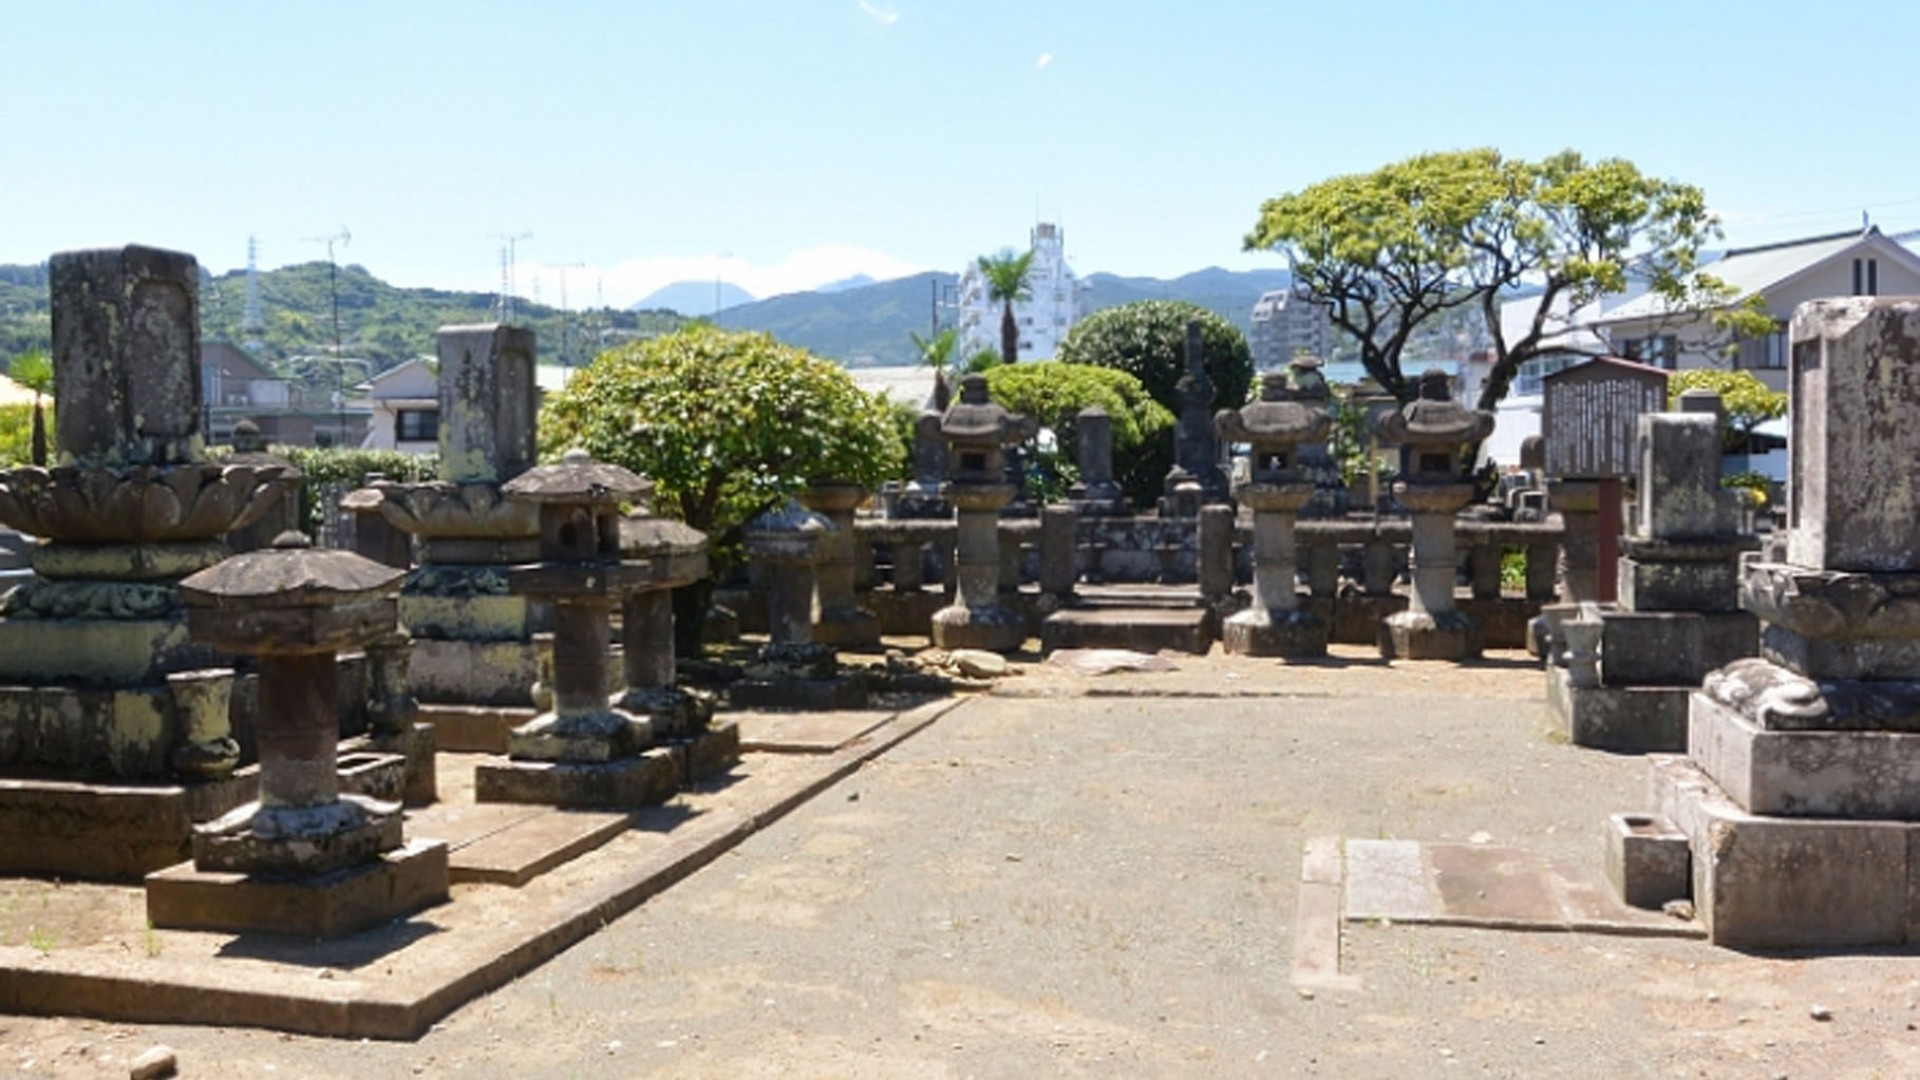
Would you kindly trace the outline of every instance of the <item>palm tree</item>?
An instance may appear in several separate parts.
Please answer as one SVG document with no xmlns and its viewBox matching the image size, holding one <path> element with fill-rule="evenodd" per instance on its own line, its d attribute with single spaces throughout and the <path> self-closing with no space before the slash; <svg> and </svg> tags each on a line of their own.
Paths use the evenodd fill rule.
<svg viewBox="0 0 1920 1080">
<path fill-rule="evenodd" d="M 53 384 L 53 369 L 44 351 L 34 348 L 15 356 L 9 367 L 8 375 L 12 380 L 34 393 L 34 400 L 31 427 L 31 463 L 37 466 L 46 466 L 48 459 L 48 444 L 43 410 L 42 395 L 52 392 Z"/>
<path fill-rule="evenodd" d="M 955 326 L 938 331 L 932 338 L 924 338 L 911 331 L 909 335 L 923 363 L 933 371 L 936 385 L 928 401 L 943 413 L 949 400 L 948 373 L 952 370 L 958 347 L 958 331 Z"/>
<path fill-rule="evenodd" d="M 985 282 L 989 299 L 1003 303 L 1001 331 L 1003 361 L 1010 364 L 1017 362 L 1018 332 L 1012 307 L 1016 301 L 1031 298 L 1030 275 L 1034 254 L 1032 250 L 1016 256 L 1011 249 L 1005 249 L 996 257 L 980 256 L 977 261 L 978 268 Z"/>
</svg>

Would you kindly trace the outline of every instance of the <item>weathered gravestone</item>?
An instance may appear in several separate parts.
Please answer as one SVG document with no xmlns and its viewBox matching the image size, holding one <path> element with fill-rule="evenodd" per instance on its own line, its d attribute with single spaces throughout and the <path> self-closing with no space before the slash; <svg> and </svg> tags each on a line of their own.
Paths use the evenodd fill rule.
<svg viewBox="0 0 1920 1080">
<path fill-rule="evenodd" d="M 1902 944 L 1920 932 L 1920 718 L 1920 423 L 1920 298 L 1859 298 L 1808 302 L 1795 311 L 1791 333 L 1793 458 L 1786 563 L 1750 562 L 1743 569 L 1740 604 L 1762 620 L 1761 656 L 1721 667 L 1691 699 L 1687 756 L 1654 759 L 1653 806 L 1692 848 L 1692 901 L 1715 942 L 1738 947 L 1789 948 Z"/>
</svg>

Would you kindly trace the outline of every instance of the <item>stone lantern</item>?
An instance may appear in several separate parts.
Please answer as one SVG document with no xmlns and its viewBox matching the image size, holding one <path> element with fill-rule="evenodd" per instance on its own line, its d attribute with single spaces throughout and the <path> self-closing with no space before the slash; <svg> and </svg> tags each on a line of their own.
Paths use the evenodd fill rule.
<svg viewBox="0 0 1920 1080">
<path fill-rule="evenodd" d="M 1418 397 L 1401 410 L 1381 417 L 1378 430 L 1383 444 L 1407 446 L 1408 473 L 1394 485 L 1395 498 L 1411 512 L 1413 589 L 1408 609 L 1384 619 L 1378 641 L 1383 657 L 1417 659 L 1459 659 L 1477 656 L 1482 648 L 1479 628 L 1453 603 L 1457 563 L 1454 516 L 1471 501 L 1475 486 L 1457 463 L 1462 449 L 1483 439 L 1493 430 L 1493 414 L 1468 408 L 1452 400 L 1448 373 L 1431 367 L 1418 378 Z"/>
<path fill-rule="evenodd" d="M 1323 440 L 1332 426 L 1329 411 L 1318 402 L 1295 400 L 1285 372 L 1264 375 L 1259 400 L 1237 410 L 1223 410 L 1216 415 L 1216 430 L 1224 441 L 1252 444 L 1251 477 L 1233 488 L 1234 498 L 1254 511 L 1254 603 L 1225 621 L 1223 632 L 1225 650 L 1255 656 L 1316 657 L 1326 653 L 1327 629 L 1324 623 L 1298 605 L 1294 527 L 1297 511 L 1313 497 L 1316 485 L 1300 473 L 1298 458 L 1302 446 Z"/>
<path fill-rule="evenodd" d="M 679 738 L 694 736 L 709 729 L 714 705 L 711 694 L 678 686 L 672 590 L 695 583 L 707 575 L 709 563 L 706 535 L 673 518 L 658 517 L 643 507 L 626 516 L 621 522 L 622 556 L 647 563 L 652 568 L 647 586 L 628 595 L 622 607 L 623 665 L 626 686 L 618 707 L 651 720 L 656 737 Z"/>
<path fill-rule="evenodd" d="M 313 549 L 304 534 L 286 532 L 265 549 L 235 557 L 181 581 L 193 638 L 221 650 L 257 656 L 260 670 L 259 798 L 194 831 L 192 863 L 147 876 L 148 917 L 154 926 L 239 931 L 265 930 L 325 937 L 363 929 L 445 899 L 448 894 L 447 848 L 441 841 L 403 842 L 400 805 L 341 793 L 338 772 L 338 654 L 392 633 L 397 624 L 396 592 L 403 573 L 346 551 Z"/>
<path fill-rule="evenodd" d="M 826 709 L 862 707 L 867 699 L 867 683 L 858 673 L 842 674 L 833 645 L 814 640 L 812 615 L 816 566 L 827 538 L 835 531 L 832 522 L 792 500 L 783 507 L 757 516 L 745 525 L 744 540 L 749 560 L 768 568 L 767 613 L 769 640 L 729 690 L 731 704 L 745 708 L 788 707 Z"/>
<path fill-rule="evenodd" d="M 554 615 L 552 707 L 511 732 L 508 764 L 483 766 L 476 770 L 476 798 L 485 801 L 532 802 L 573 806 L 643 805 L 666 798 L 677 784 L 670 753 L 649 750 L 654 734 L 651 722 L 610 704 L 608 666 L 611 613 L 630 594 L 650 583 L 651 565 L 621 560 L 620 503 L 641 500 L 651 493 L 652 482 L 621 467 L 594 461 L 583 450 L 572 450 L 557 464 L 533 468 L 503 486 L 502 494 L 513 502 L 537 507 L 540 562 L 511 568 L 508 585 L 515 595 L 552 603 Z"/>
<path fill-rule="evenodd" d="M 877 615 L 858 605 L 855 589 L 855 564 L 856 558 L 855 511 L 869 493 L 861 484 L 835 479 L 815 479 L 800 493 L 799 500 L 807 509 L 825 516 L 834 527 L 821 538 L 821 550 L 815 569 L 814 640 L 836 646 L 862 646 L 878 644 L 881 636 Z"/>
<path fill-rule="evenodd" d="M 1012 414 L 989 398 L 985 376 L 973 372 L 962 379 L 960 397 L 942 418 L 941 435 L 949 447 L 949 479 L 942 491 L 957 510 L 956 603 L 935 613 L 932 620 L 932 641 L 941 648 L 975 648 L 998 651 L 1016 650 L 1026 639 L 1023 617 L 1001 605 L 998 514 L 1016 492 L 1005 480 L 1006 448 L 1032 436 L 1038 428 L 1033 418 Z"/>
</svg>

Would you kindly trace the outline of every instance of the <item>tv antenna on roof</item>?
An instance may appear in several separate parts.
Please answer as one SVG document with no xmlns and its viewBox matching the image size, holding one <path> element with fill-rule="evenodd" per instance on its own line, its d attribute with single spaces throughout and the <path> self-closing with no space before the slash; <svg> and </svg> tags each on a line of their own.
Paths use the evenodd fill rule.
<svg viewBox="0 0 1920 1080">
<path fill-rule="evenodd" d="M 498 318 L 501 323 L 511 323 L 513 316 L 513 301 L 515 289 L 515 275 L 517 260 L 517 241 L 532 238 L 532 232 L 492 234 L 494 238 L 504 241 L 501 251 L 501 290 L 498 305 Z"/>
</svg>

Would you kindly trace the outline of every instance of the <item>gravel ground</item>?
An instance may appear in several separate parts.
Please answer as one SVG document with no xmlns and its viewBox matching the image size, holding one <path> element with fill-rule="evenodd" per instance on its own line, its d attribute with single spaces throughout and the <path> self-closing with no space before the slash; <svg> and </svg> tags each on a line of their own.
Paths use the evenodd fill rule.
<svg viewBox="0 0 1920 1080">
<path fill-rule="evenodd" d="M 1637 808 L 1646 782 L 1644 761 L 1572 748 L 1546 734 L 1541 673 L 1515 653 L 1483 665 L 1383 664 L 1347 650 L 1339 661 L 1304 668 L 1218 656 L 1183 660 L 1177 673 L 1076 678 L 1035 668 L 978 697 L 695 875 L 518 982 L 469 1004 L 416 1044 L 338 1042 L 238 1029 L 155 1028 L 72 1020 L 0 1017 L 0 1068 L 29 1076 L 124 1076 L 128 1059 L 158 1041 L 178 1049 L 182 1076 L 1008 1077 L 1025 1075 L 1430 1077 L 1891 1077 L 1920 1075 L 1920 958 L 1901 954 L 1751 957 L 1694 941 L 1369 925 L 1348 927 L 1342 964 L 1359 988 L 1302 994 L 1289 981 L 1302 843 L 1315 835 L 1461 842 L 1482 831 L 1495 842 L 1598 865 L 1600 825 L 1609 810 Z"/>
</svg>

